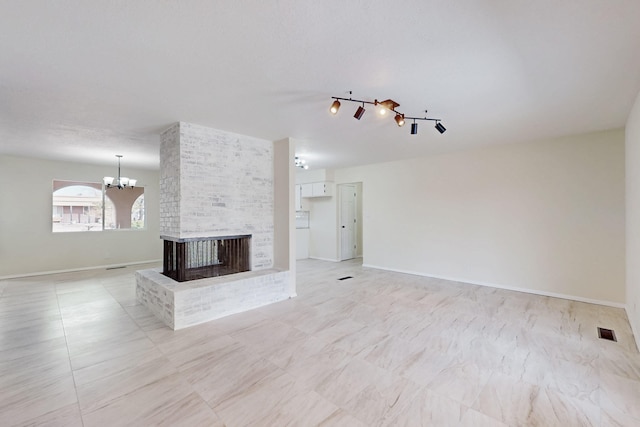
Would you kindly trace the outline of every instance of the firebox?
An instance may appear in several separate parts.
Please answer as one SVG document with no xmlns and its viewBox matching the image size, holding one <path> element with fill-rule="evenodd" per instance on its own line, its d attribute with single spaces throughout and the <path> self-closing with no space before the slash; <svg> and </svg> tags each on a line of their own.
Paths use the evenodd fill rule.
<svg viewBox="0 0 640 427">
<path fill-rule="evenodd" d="M 179 282 L 233 274 L 250 270 L 250 259 L 251 235 L 181 239 L 173 240 L 163 236 L 164 243 L 163 274 Z"/>
</svg>

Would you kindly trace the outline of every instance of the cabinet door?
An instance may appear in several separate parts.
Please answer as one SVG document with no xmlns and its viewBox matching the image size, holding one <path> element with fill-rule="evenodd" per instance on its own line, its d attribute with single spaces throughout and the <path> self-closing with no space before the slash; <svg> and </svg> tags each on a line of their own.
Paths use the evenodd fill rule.
<svg viewBox="0 0 640 427">
<path fill-rule="evenodd" d="M 295 185 L 295 209 L 298 210 L 302 210 L 301 190 L 301 185 Z"/>
<path fill-rule="evenodd" d="M 301 197 L 312 197 L 313 195 L 313 185 L 311 184 L 302 184 L 301 187 Z"/>
<path fill-rule="evenodd" d="M 313 197 L 320 197 L 325 195 L 326 193 L 326 185 L 323 181 L 318 183 L 313 183 L 312 193 Z"/>
</svg>

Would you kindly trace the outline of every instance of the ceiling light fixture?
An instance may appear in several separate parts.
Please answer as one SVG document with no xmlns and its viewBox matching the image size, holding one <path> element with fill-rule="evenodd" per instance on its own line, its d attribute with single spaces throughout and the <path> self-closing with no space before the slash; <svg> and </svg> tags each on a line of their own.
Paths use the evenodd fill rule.
<svg viewBox="0 0 640 427">
<path fill-rule="evenodd" d="M 299 168 L 305 169 L 305 170 L 309 168 L 309 166 L 307 165 L 305 160 L 297 156 L 295 156 L 295 166 Z"/>
<path fill-rule="evenodd" d="M 386 111 L 391 111 L 395 112 L 395 108 L 401 105 L 391 99 L 387 99 L 387 100 L 379 102 L 380 101 L 374 100 L 374 105 L 379 106 L 378 111 L 380 115 L 384 115 L 388 112 Z"/>
<path fill-rule="evenodd" d="M 397 125 L 400 127 L 404 126 L 406 120 L 413 120 L 410 133 L 416 136 L 418 129 L 418 125 L 415 120 L 435 121 L 436 123 L 435 128 L 442 134 L 447 130 L 441 123 L 441 119 L 431 118 L 426 116 L 427 110 L 425 110 L 425 117 L 409 117 L 395 109 L 400 106 L 400 104 L 390 99 L 379 101 L 376 98 L 373 102 L 355 99 L 351 98 L 352 91 L 349 91 L 350 98 L 336 97 L 330 97 L 334 100 L 330 109 L 331 113 L 335 115 L 337 113 L 340 106 L 340 101 L 346 101 L 363 104 L 359 106 L 354 115 L 356 119 L 360 120 L 365 111 L 364 105 L 367 104 L 374 105 L 381 115 L 385 115 L 388 110 L 395 113 L 394 119 Z"/>
<path fill-rule="evenodd" d="M 126 187 L 132 188 L 136 186 L 137 180 L 121 176 L 121 169 L 120 162 L 123 155 L 115 155 L 118 159 L 118 172 L 117 179 L 114 179 L 114 177 L 104 177 L 103 180 L 104 184 L 107 188 L 116 187 L 119 189 L 128 188 Z"/>
<path fill-rule="evenodd" d="M 335 115 L 338 111 L 340 107 L 341 104 L 340 104 L 339 100 L 336 99 L 332 104 L 330 108 L 330 112 Z"/>
</svg>

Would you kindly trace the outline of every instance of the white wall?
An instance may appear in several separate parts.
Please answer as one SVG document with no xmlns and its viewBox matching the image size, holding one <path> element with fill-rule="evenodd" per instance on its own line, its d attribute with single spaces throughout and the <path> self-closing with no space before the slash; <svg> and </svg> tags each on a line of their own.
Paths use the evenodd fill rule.
<svg viewBox="0 0 640 427">
<path fill-rule="evenodd" d="M 314 169 L 306 170 L 298 168 L 296 170 L 295 183 L 300 184 L 317 182 L 328 181 L 333 181 L 333 176 L 329 170 L 329 178 L 327 175 L 327 169 Z"/>
<path fill-rule="evenodd" d="M 626 234 L 626 303 L 628 316 L 637 342 L 640 343 L 640 93 L 639 93 L 626 124 L 625 146 L 626 154 Z"/>
<path fill-rule="evenodd" d="M 336 183 L 363 182 L 363 204 L 364 264 L 380 268 L 529 291 L 543 294 L 568 296 L 582 300 L 622 305 L 625 300 L 625 239 L 624 134 L 622 129 L 530 143 L 501 146 L 403 161 L 336 170 L 334 175 Z M 336 242 L 324 242 L 323 253 L 333 253 Z"/>
<path fill-rule="evenodd" d="M 117 166 L 92 165 L 4 156 L 0 156 L 0 215 L 0 277 L 14 276 L 51 271 L 59 271 L 109 265 L 120 265 L 161 259 L 162 249 L 159 233 L 158 216 L 159 208 L 158 185 L 159 177 L 157 171 L 129 169 L 124 163 L 123 170 L 127 176 L 137 178 L 139 186 L 145 186 L 146 230 L 115 230 L 98 232 L 51 233 L 52 204 L 52 183 L 53 179 L 100 182 L 105 175 L 113 175 Z"/>
</svg>

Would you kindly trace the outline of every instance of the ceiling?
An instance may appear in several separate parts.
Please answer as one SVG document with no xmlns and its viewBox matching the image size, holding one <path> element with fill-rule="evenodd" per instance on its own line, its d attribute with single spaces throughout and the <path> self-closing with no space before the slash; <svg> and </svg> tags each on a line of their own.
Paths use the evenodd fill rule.
<svg viewBox="0 0 640 427">
<path fill-rule="evenodd" d="M 271 140 L 292 137 L 299 141 L 298 151 L 315 168 L 340 167 L 421 156 L 491 144 L 517 143 L 565 135 L 622 127 L 640 88 L 640 1 L 562 0 L 515 1 L 465 0 L 458 1 L 302 0 L 171 1 L 167 0 L 22 1 L 0 0 L 0 153 L 94 163 L 115 164 L 114 154 L 124 154 L 123 165 L 152 169 L 158 167 L 159 133 L 178 120 Z M 409 135 L 409 125 L 399 129 L 391 117 L 380 118 L 369 109 L 359 122 L 352 117 L 357 105 L 344 102 L 336 117 L 328 113 L 332 96 L 349 97 L 348 90 L 359 100 L 394 99 L 407 116 L 422 116 L 426 108 L 430 117 L 440 118 L 448 131 L 442 135 L 433 128 L 434 122 L 420 122 L 418 135 Z"/>
</svg>

